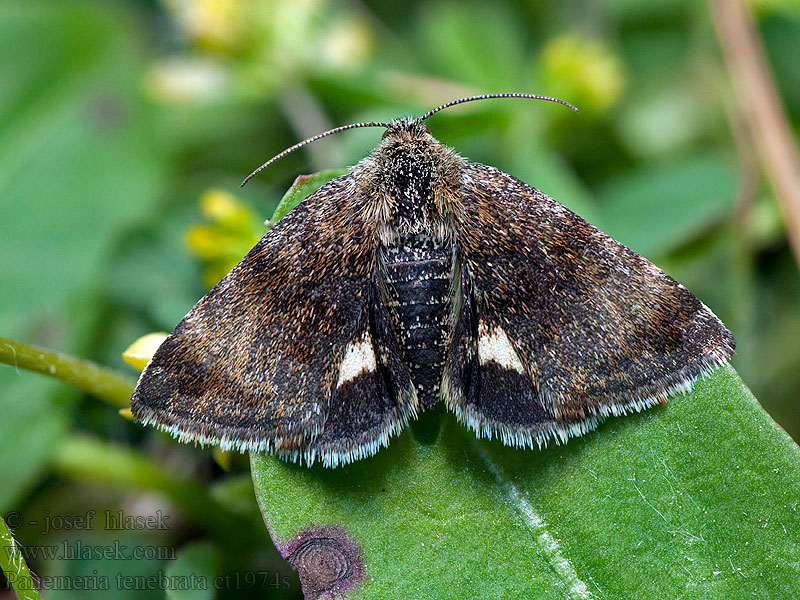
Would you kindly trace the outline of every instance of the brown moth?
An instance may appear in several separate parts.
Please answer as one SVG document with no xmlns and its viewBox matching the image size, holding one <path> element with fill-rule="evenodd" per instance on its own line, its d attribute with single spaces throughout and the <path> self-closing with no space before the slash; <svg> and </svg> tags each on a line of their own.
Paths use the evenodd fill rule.
<svg viewBox="0 0 800 600">
<path fill-rule="evenodd" d="M 270 451 L 288 459 L 334 467 L 374 454 L 417 415 L 441 402 L 479 436 L 498 437 L 507 445 L 528 448 L 586 433 L 605 417 L 643 410 L 678 392 L 687 392 L 695 379 L 727 361 L 736 348 L 733 336 L 703 303 L 664 272 L 539 191 L 493 167 L 469 162 L 433 137 L 423 121 L 443 108 L 472 100 L 499 97 L 549 98 L 527 94 L 499 94 L 465 98 L 440 106 L 421 117 L 343 126 L 297 144 L 259 168 L 253 175 L 287 153 L 325 135 L 353 127 L 384 126 L 383 140 L 367 158 L 311 195 L 266 233 L 246 257 L 187 314 L 146 365 L 131 401 L 135 419 L 165 429 L 181 440 L 251 451 Z"/>
</svg>

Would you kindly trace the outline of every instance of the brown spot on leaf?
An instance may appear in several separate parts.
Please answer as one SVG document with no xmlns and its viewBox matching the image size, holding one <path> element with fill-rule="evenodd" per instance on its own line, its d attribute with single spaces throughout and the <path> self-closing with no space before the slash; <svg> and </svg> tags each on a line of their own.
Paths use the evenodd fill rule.
<svg viewBox="0 0 800 600">
<path fill-rule="evenodd" d="M 321 600 L 346 597 L 345 593 L 361 584 L 364 579 L 364 570 L 360 551 L 357 545 L 343 528 L 334 526 L 309 528 L 281 549 L 281 553 L 293 569 L 297 571 L 300 579 L 305 600 Z"/>
</svg>

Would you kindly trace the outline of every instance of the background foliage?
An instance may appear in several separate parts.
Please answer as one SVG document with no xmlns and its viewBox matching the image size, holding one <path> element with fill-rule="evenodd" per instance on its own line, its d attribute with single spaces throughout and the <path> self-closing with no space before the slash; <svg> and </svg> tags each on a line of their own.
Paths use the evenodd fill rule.
<svg viewBox="0 0 800 600">
<path fill-rule="evenodd" d="M 435 135 L 472 160 L 494 165 L 538 187 L 658 264 L 696 293 L 736 334 L 738 345 L 733 365 L 767 410 L 796 439 L 800 439 L 800 279 L 773 191 L 746 136 L 741 102 L 731 82 L 707 4 L 690 0 L 562 2 L 365 2 L 206 0 L 88 2 L 6 1 L 0 14 L 0 256 L 0 335 L 63 350 L 124 369 L 119 353 L 134 339 L 151 330 L 170 330 L 207 287 L 242 256 L 296 174 L 356 163 L 378 142 L 377 130 L 358 130 L 321 141 L 281 161 L 240 191 L 237 183 L 258 164 L 300 139 L 339 124 L 419 113 L 455 97 L 481 92 L 528 91 L 561 96 L 582 108 L 578 115 L 557 106 L 523 101 L 486 102 L 438 114 L 429 124 Z M 168 564 L 160 557 L 132 562 L 125 572 L 149 574 L 163 566 L 228 572 L 265 569 L 282 575 L 267 591 L 286 598 L 297 594 L 296 579 L 287 590 L 282 577 L 294 577 L 270 547 L 254 502 L 244 459 L 213 460 L 210 453 L 179 446 L 120 417 L 114 408 L 39 376 L 1 367 L 0 384 L 0 513 L 25 516 L 14 531 L 27 545 L 52 544 L 54 537 L 40 533 L 46 516 L 108 511 L 148 512 L 176 475 L 186 489 L 167 491 L 177 509 L 169 530 L 123 531 L 130 546 L 174 547 L 209 533 L 208 510 L 252 534 L 232 537 L 219 530 Z M 795 55 L 800 39 L 800 9 L 793 3 L 774 0 L 753 3 L 758 29 L 795 135 L 800 121 L 800 73 Z M 38 574 L 119 572 L 121 563 L 101 558 L 67 561 L 32 559 Z M 100 530 L 83 531 L 86 544 L 108 544 Z M 50 597 L 86 597 L 86 592 L 54 591 Z M 164 597 L 164 591 L 138 591 L 131 596 Z M 197 507 L 185 498 L 202 497 Z"/>
</svg>

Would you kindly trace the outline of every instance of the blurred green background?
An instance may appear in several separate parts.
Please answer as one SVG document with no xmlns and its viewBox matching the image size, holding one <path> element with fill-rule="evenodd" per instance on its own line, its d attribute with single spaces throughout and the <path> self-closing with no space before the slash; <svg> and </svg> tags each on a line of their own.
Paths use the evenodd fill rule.
<svg viewBox="0 0 800 600">
<path fill-rule="evenodd" d="M 380 139 L 380 130 L 362 129 L 327 138 L 283 159 L 240 191 L 237 184 L 256 166 L 297 141 L 336 125 L 419 114 L 450 99 L 482 92 L 532 92 L 562 97 L 582 109 L 578 114 L 549 103 L 511 99 L 474 103 L 437 114 L 428 124 L 435 136 L 472 160 L 493 165 L 541 189 L 660 266 L 698 295 L 734 332 L 738 343 L 734 366 L 772 416 L 796 439 L 800 439 L 800 278 L 773 190 L 747 131 L 742 99 L 736 94 L 708 5 L 695 0 L 526 2 L 169 0 L 98 2 L 4 0 L 0 14 L 0 335 L 86 357 L 134 373 L 119 357 L 130 342 L 151 330 L 169 330 L 263 231 L 263 221 L 298 174 L 357 163 Z M 131 544 L 181 550 L 180 560 L 134 561 L 125 573 L 202 565 L 217 573 L 264 569 L 279 578 L 261 594 L 296 597 L 296 581 L 272 550 L 253 501 L 245 463 L 235 457 L 227 474 L 208 452 L 177 445 L 120 417 L 117 409 L 39 376 L 0 366 L 0 514 L 23 515 L 16 534 L 25 545 L 53 544 L 54 533 L 41 534 L 45 516 L 84 514 L 87 510 L 128 512 L 146 514 L 161 503 L 138 475 L 116 477 L 93 463 L 129 451 L 163 469 L 201 480 L 211 499 L 256 532 L 233 554 L 234 541 L 222 539 L 176 509 L 168 531 L 124 531 Z M 796 141 L 800 119 L 800 6 L 788 0 L 754 0 L 750 5 Z M 30 560 L 38 574 L 118 573 L 122 563 L 106 559 L 67 560 L 39 558 Z M 62 528 L 57 534 L 103 547 L 120 538 L 98 527 L 83 532 Z M 228 585 L 218 597 L 245 596 L 254 590 Z M 131 597 L 165 598 L 163 589 L 129 591 Z M 57 589 L 49 598 L 86 597 L 91 593 Z M 213 590 L 194 590 L 195 596 L 170 592 L 169 597 L 213 597 Z"/>
</svg>

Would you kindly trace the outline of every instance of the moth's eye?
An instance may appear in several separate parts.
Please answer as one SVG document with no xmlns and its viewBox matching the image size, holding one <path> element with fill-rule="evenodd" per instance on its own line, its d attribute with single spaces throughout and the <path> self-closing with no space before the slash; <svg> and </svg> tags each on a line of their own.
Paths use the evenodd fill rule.
<svg viewBox="0 0 800 600">
<path fill-rule="evenodd" d="M 427 133 L 432 135 L 431 131 L 428 126 L 423 124 L 424 128 Z"/>
<path fill-rule="evenodd" d="M 382 139 L 385 139 L 387 136 L 389 132 L 389 130 L 387 129 L 383 132 L 382 137 Z"/>
</svg>

